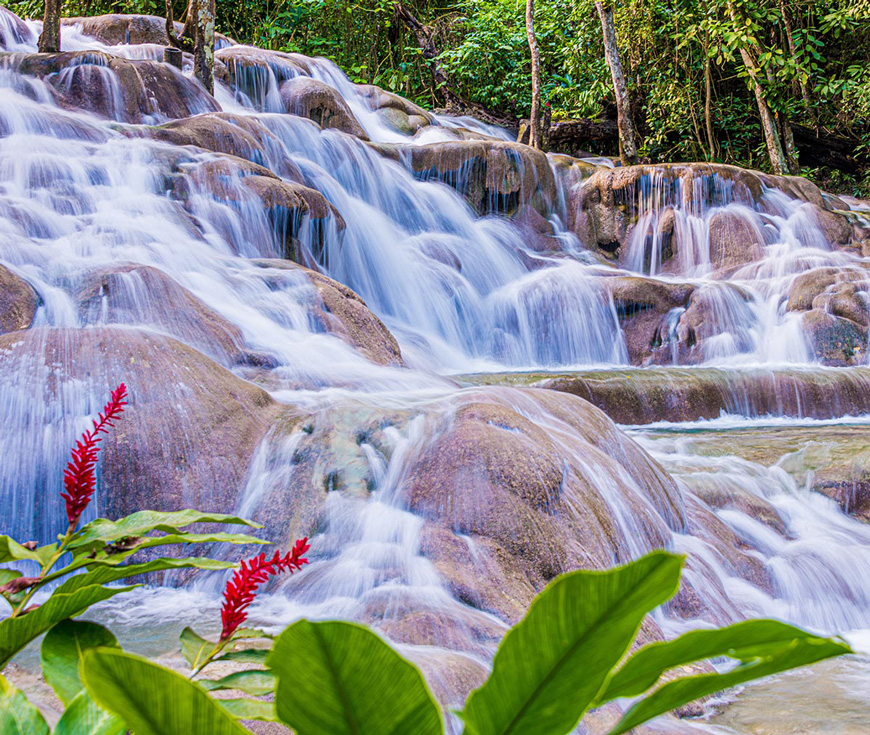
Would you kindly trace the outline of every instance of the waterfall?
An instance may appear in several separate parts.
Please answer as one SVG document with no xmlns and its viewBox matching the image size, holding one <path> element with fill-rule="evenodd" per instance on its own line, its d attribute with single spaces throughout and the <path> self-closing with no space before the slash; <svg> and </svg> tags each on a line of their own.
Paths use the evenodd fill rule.
<svg viewBox="0 0 870 735">
<path fill-rule="evenodd" d="M 681 594 L 649 623 L 651 636 L 766 614 L 829 632 L 870 629 L 868 460 L 857 438 L 870 410 L 870 276 L 860 249 L 860 213 L 796 180 L 701 164 L 623 169 L 610 160 L 551 158 L 512 142 L 510 133 L 474 120 L 433 114 L 376 87 L 354 84 L 330 61 L 221 43 L 213 98 L 184 70 L 164 66 L 159 43 L 113 44 L 85 34 L 82 24 L 63 26 L 63 55 L 49 62 L 34 55 L 39 24 L 0 12 L 0 197 L 0 486 L 4 534 L 46 542 L 56 533 L 65 453 L 116 383 L 129 383 L 132 404 L 106 447 L 93 514 L 129 512 L 151 504 L 238 512 L 264 523 L 267 537 L 281 546 L 297 535 L 312 535 L 312 563 L 253 609 L 254 621 L 275 630 L 301 615 L 358 619 L 377 628 L 437 679 L 445 704 L 460 704 L 468 690 L 444 673 L 458 667 L 471 683 L 486 667 L 501 636 L 551 577 L 577 567 L 605 568 L 663 546 L 688 555 Z M 196 607 L 211 615 L 222 578 L 198 579 Z"/>
</svg>

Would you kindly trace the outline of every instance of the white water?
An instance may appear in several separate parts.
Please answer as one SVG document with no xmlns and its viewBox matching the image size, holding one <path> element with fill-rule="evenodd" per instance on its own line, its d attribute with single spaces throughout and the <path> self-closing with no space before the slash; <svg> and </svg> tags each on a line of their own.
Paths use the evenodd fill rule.
<svg viewBox="0 0 870 735">
<path fill-rule="evenodd" d="M 410 369 L 374 365 L 344 342 L 313 325 L 315 288 L 303 273 L 256 260 L 280 257 L 283 245 L 261 204 L 231 175 L 232 200 L 216 200 L 208 188 L 195 186 L 184 203 L 169 195 L 168 167 L 208 163 L 215 155 L 123 135 L 110 120 L 57 107 L 47 84 L 0 68 L 0 262 L 32 283 L 41 299 L 36 326 L 82 328 L 118 323 L 174 336 L 244 376 L 237 353 L 266 354 L 272 363 L 266 384 L 277 399 L 314 413 L 358 399 L 370 415 L 399 408 L 415 415 L 384 429 L 382 446 L 359 440 L 360 474 L 371 479 L 364 492 L 329 492 L 311 554 L 316 562 L 259 605 L 254 621 L 276 629 L 301 615 L 346 617 L 371 622 L 401 640 L 396 627 L 413 614 L 451 621 L 434 635 L 433 652 L 457 651 L 484 666 L 506 622 L 454 596 L 421 545 L 427 521 L 407 508 L 408 472 L 452 425 L 461 395 L 440 373 L 627 365 L 628 352 L 601 275 L 609 270 L 581 252 L 571 233 L 556 232 L 563 251 L 542 256 L 509 219 L 478 216 L 456 192 L 441 183 L 416 180 L 405 164 L 389 160 L 360 140 L 283 112 L 275 74 L 267 67 L 252 96 L 220 86 L 216 97 L 225 110 L 253 116 L 273 135 L 264 164 L 323 193 L 348 225 L 343 233 L 302 222 L 299 237 L 302 249 L 323 272 L 354 289 L 397 336 Z M 825 631 L 870 629 L 870 531 L 783 472 L 734 458 L 699 458 L 680 439 L 636 437 L 680 482 L 680 512 L 671 511 L 630 473 L 582 443 L 578 429 L 518 393 L 501 398 L 551 437 L 568 473 L 577 472 L 602 499 L 617 541 L 610 562 L 627 560 L 648 550 L 654 538 L 692 558 L 687 579 L 705 598 L 704 621 L 658 617 L 664 629 L 771 614 Z M 802 203 L 769 189 L 757 209 L 733 200 L 728 184 L 716 178 L 676 209 L 682 275 L 662 278 L 702 283 L 713 316 L 705 360 L 716 365 L 811 363 L 798 315 L 784 310 L 792 279 L 810 267 L 850 265 L 855 257 L 832 250 Z M 0 371 L 0 412 L 7 427 L 0 439 L 0 503 L 11 509 L 2 530 L 48 538 L 60 505 L 40 498 L 54 495 L 67 448 L 100 403 L 105 386 L 65 382 L 62 403 L 49 402 L 21 376 L 36 374 L 41 387 L 64 375 L 63 365 L 23 365 L 21 373 Z M 699 485 L 750 494 L 773 507 L 786 530 L 773 530 L 741 510 L 716 510 L 715 518 L 774 581 L 770 589 L 754 584 L 722 559 L 722 542 L 686 518 L 701 505 L 692 495 Z M 337 89 L 372 140 L 412 145 L 454 140 L 458 126 L 505 136 L 468 120 L 437 119 L 413 139 L 389 127 L 353 85 L 329 62 L 307 60 L 309 74 Z M 301 435 L 272 433 L 253 457 L 238 511 L 255 516 L 275 487 L 294 487 Z M 709 223 L 724 209 L 748 219 L 764 244 L 763 260 L 737 270 L 727 282 L 710 279 Z M 661 242 L 655 233 L 663 208 L 683 201 L 681 192 L 664 194 L 665 180 L 652 182 L 631 247 L 631 270 L 661 276 Z M 101 296 L 82 306 L 80 291 L 94 273 L 131 263 L 156 269 L 169 278 L 156 286 L 138 269 L 119 275 L 110 310 Z M 177 306 L 180 285 L 233 328 L 231 339 L 223 341 Z M 159 47 L 107 47 L 65 27 L 63 44 L 69 50 L 95 49 L 130 58 L 159 59 Z M 198 606 L 213 613 L 215 581 L 204 581 Z M 470 559 L 484 559 L 481 542 L 460 533 Z M 114 90 L 113 72 L 92 64 L 87 70 Z M 33 36 L 7 48 L 33 52 Z M 356 429 L 348 425 L 335 435 L 344 442 Z M 644 257 L 648 233 L 653 233 L 648 268 Z M 189 599 L 172 601 L 187 613 Z M 128 614 L 110 604 L 110 615 Z"/>
</svg>

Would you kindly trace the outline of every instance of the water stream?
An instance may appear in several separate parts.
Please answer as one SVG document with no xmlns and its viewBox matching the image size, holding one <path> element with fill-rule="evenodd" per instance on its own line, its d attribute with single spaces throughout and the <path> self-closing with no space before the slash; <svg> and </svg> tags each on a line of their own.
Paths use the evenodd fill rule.
<svg viewBox="0 0 870 735">
<path fill-rule="evenodd" d="M 115 380 L 131 382 L 134 404 L 120 441 L 145 480 L 166 478 L 146 501 L 232 503 L 238 512 L 262 521 L 275 542 L 311 532 L 314 562 L 255 607 L 254 622 L 275 631 L 301 615 L 361 620 L 385 633 L 426 670 L 443 702 L 456 706 L 485 669 L 499 638 L 549 577 L 577 566 L 607 567 L 663 545 L 689 557 L 684 592 L 652 621 L 657 635 L 759 615 L 779 617 L 820 631 L 856 634 L 870 629 L 870 514 L 856 513 L 870 476 L 865 439 L 870 392 L 866 375 L 868 304 L 864 257 L 833 242 L 816 205 L 766 183 L 752 198 L 721 173 L 676 180 L 666 168 L 643 177 L 631 194 L 639 212 L 618 265 L 609 261 L 569 230 L 568 196 L 556 161 L 544 173 L 505 154 L 534 192 L 514 217 L 480 209 L 467 193 L 483 177 L 492 209 L 513 201 L 492 162 L 419 166 L 419 156 L 507 144 L 509 134 L 469 119 L 424 115 L 416 133 L 391 123 L 373 90 L 353 85 L 332 63 L 230 45 L 217 54 L 230 72 L 220 77 L 214 100 L 176 69 L 190 112 L 210 121 L 218 108 L 258 153 L 256 163 L 173 142 L 161 132 L 176 124 L 156 106 L 131 123 L 122 78 L 103 56 L 81 57 L 52 76 L 27 73 L 40 24 L 17 25 L 0 12 L 0 124 L 0 264 L 31 285 L 39 300 L 30 331 L 0 337 L 0 496 L 4 534 L 48 540 L 63 509 L 56 496 L 66 453 Z M 221 579 L 204 578 L 176 590 L 145 591 L 132 603 L 110 602 L 100 614 L 122 626 L 143 650 L 166 652 L 164 633 L 144 633 L 157 617 L 173 636 L 192 608 L 204 626 L 217 609 Z M 660 289 L 692 289 L 694 301 L 662 311 L 668 369 L 633 368 L 632 315 L 611 284 L 623 278 L 645 279 Z M 285 261 L 289 247 L 305 265 L 355 291 L 397 340 L 404 362 L 374 359 L 350 328 L 336 329 L 337 308 L 324 308 L 323 282 Z M 368 141 L 287 112 L 286 83 L 301 78 L 327 85 L 346 105 Z M 843 315 L 850 307 L 863 343 L 851 345 L 850 367 L 826 368 L 804 312 Z M 319 191 L 327 214 L 277 218 L 251 179 Z M 63 49 L 154 62 L 163 57 L 155 44 L 110 46 L 66 25 Z M 798 278 L 816 269 L 831 269 L 834 286 L 853 285 L 812 310 L 791 308 Z M 512 387 L 524 371 L 540 379 L 573 375 L 590 393 L 568 390 L 605 408 L 628 433 L 567 392 Z M 724 214 L 738 222 L 755 257 L 725 265 L 713 245 Z M 118 507 L 124 469 L 113 458 L 92 513 Z M 83 87 L 107 100 L 97 113 L 71 108 L 68 95 Z M 711 725 L 718 732 L 761 733 L 740 711 Z M 468 386 L 454 376 L 487 373 L 495 385 Z M 713 391 L 718 398 L 707 413 L 688 411 Z M 846 672 L 867 685 L 866 661 Z M 587 161 L 598 172 L 616 171 L 610 161 Z M 689 344 L 686 323 L 703 304 Z M 837 670 L 817 674 L 828 683 L 846 675 Z M 227 396 L 244 408 L 223 413 Z M 226 489 L 207 495 L 211 481 Z"/>
</svg>

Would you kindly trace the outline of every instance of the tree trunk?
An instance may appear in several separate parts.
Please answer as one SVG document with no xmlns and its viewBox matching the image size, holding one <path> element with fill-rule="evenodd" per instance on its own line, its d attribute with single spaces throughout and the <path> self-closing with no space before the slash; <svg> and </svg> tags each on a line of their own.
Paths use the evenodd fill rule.
<svg viewBox="0 0 870 735">
<path fill-rule="evenodd" d="M 712 106 L 713 86 L 711 65 L 712 65 L 711 59 L 707 56 L 705 62 L 705 104 L 704 111 L 706 134 L 711 161 L 715 161 L 718 154 L 712 119 Z M 705 45 L 705 56 L 707 52 Z"/>
<path fill-rule="evenodd" d="M 800 172 L 800 166 L 798 160 L 798 156 L 793 133 L 788 117 L 785 113 L 779 115 L 780 128 L 782 135 L 782 140 L 783 148 L 789 173 L 797 176 Z"/>
<path fill-rule="evenodd" d="M 189 0 L 186 11 L 184 25 L 180 34 L 176 35 L 173 13 L 172 0 L 165 0 L 166 33 L 170 43 L 170 45 L 184 52 L 193 53 L 194 49 L 193 35 L 192 31 L 196 0 Z"/>
<path fill-rule="evenodd" d="M 196 0 L 195 4 L 194 33 L 194 74 L 210 94 L 214 94 L 214 79 L 213 74 L 215 38 L 215 0 Z"/>
<path fill-rule="evenodd" d="M 797 51 L 793 33 L 793 26 L 788 6 L 784 0 L 779 0 L 779 7 L 782 14 L 785 33 L 789 52 L 794 60 L 797 61 Z M 812 102 L 812 97 L 808 80 L 805 81 L 801 75 L 797 80 L 807 116 L 814 126 L 816 123 L 816 117 Z"/>
<path fill-rule="evenodd" d="M 38 40 L 38 50 L 42 53 L 56 53 L 60 51 L 60 28 L 61 0 L 45 0 L 44 10 L 43 27 L 42 31 Z"/>
<path fill-rule="evenodd" d="M 606 59 L 611 72 L 614 88 L 618 120 L 620 156 L 624 165 L 632 165 L 639 162 L 635 142 L 633 118 L 625 79 L 616 42 L 615 28 L 612 8 L 604 6 L 604 0 L 596 0 L 595 5 L 601 20 Z"/>
<path fill-rule="evenodd" d="M 435 42 L 432 29 L 418 20 L 402 2 L 397 2 L 395 8 L 399 18 L 414 35 L 418 45 L 431 70 L 436 89 L 444 99 L 446 107 L 464 108 L 461 98 L 454 94 L 449 85 L 449 76 L 438 60 L 440 53 Z"/>
<path fill-rule="evenodd" d="M 526 0 L 526 11 L 525 16 L 526 30 L 531 60 L 531 87 L 532 99 L 530 119 L 529 144 L 532 148 L 542 149 L 541 102 L 540 79 L 540 60 L 538 46 L 534 28 L 534 0 Z"/>
</svg>

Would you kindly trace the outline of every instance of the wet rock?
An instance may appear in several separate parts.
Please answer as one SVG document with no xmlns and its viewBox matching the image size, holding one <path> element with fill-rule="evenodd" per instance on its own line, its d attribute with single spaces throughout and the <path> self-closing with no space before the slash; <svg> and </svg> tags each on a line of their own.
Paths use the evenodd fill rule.
<svg viewBox="0 0 870 735">
<path fill-rule="evenodd" d="M 611 296 L 626 342 L 632 364 L 642 365 L 657 361 L 672 362 L 669 342 L 672 329 L 669 318 L 674 310 L 684 309 L 696 288 L 690 284 L 674 284 L 648 278 L 629 276 L 608 277 L 605 282 Z"/>
<path fill-rule="evenodd" d="M 324 82 L 308 77 L 296 77 L 281 84 L 279 93 L 288 113 L 310 118 L 322 128 L 333 128 L 368 141 L 367 135 L 338 91 Z"/>
<path fill-rule="evenodd" d="M 524 145 L 499 141 L 455 141 L 416 146 L 379 146 L 379 150 L 389 155 L 406 156 L 414 175 L 423 180 L 437 180 L 451 186 L 464 196 L 479 214 L 496 212 L 514 214 L 528 205 L 546 213 L 549 204 L 555 201 L 555 181 L 546 156 L 541 152 Z"/>
<path fill-rule="evenodd" d="M 85 277 L 77 291 L 76 300 L 81 320 L 84 324 L 97 325 L 123 324 L 132 325 L 148 324 L 150 328 L 156 328 L 208 355 L 224 365 L 242 362 L 246 359 L 243 336 L 241 330 L 216 313 L 192 293 L 157 268 L 136 264 L 127 264 L 90 273 Z"/>
<path fill-rule="evenodd" d="M 225 66 L 226 72 L 225 82 L 235 91 L 240 92 L 249 98 L 257 109 L 267 109 L 267 96 L 284 82 L 299 76 L 310 76 L 309 58 L 301 55 L 268 50 L 242 45 L 235 45 L 215 51 L 215 60 Z"/>
<path fill-rule="evenodd" d="M 31 31 L 24 21 L 5 7 L 0 6 L 0 49 L 6 49 L 12 46 L 25 43 L 32 40 Z"/>
<path fill-rule="evenodd" d="M 813 214 L 818 225 L 824 234 L 827 241 L 838 249 L 850 245 L 853 238 L 853 225 L 847 217 L 837 212 L 829 210 L 817 204 L 812 204 Z"/>
<path fill-rule="evenodd" d="M 385 365 L 404 365 L 401 351 L 395 338 L 377 316 L 368 309 L 364 301 L 348 287 L 318 272 L 280 261 L 261 260 L 257 263 L 265 267 L 295 270 L 304 274 L 315 287 L 317 298 L 311 305 L 312 315 L 319 327 L 325 332 L 335 335 L 359 351 L 374 363 Z"/>
<path fill-rule="evenodd" d="M 837 366 L 864 365 L 867 358 L 868 332 L 867 328 L 849 319 L 833 315 L 821 309 L 814 308 L 804 315 L 802 325 L 811 342 L 815 357 L 827 365 Z"/>
<path fill-rule="evenodd" d="M 31 416 L 45 416 L 39 405 L 57 405 L 63 395 L 66 421 L 78 422 L 102 404 L 109 391 L 123 381 L 129 386 L 130 406 L 105 442 L 101 462 L 99 500 L 100 513 L 113 518 L 146 508 L 169 511 L 191 507 L 209 511 L 227 512 L 235 507 L 253 452 L 274 417 L 274 402 L 264 390 L 242 380 L 192 348 L 170 338 L 135 329 L 114 327 L 85 329 L 33 329 L 0 337 L 0 376 L 16 376 L 20 389 L 32 397 Z M 62 500 L 51 495 L 36 510 L 47 521 L 61 513 Z M 62 433 L 73 435 L 70 425 Z"/>
<path fill-rule="evenodd" d="M 29 328 L 33 321 L 39 301 L 36 293 L 26 281 L 0 264 L 0 334 Z"/>
<path fill-rule="evenodd" d="M 138 123 L 181 118 L 196 114 L 219 111 L 219 105 L 198 83 L 186 77 L 172 66 L 148 59 L 136 60 L 125 59 L 100 52 L 80 51 L 55 54 L 28 54 L 17 57 L 14 64 L 21 73 L 45 79 L 56 90 L 61 104 L 71 108 L 88 110 L 121 122 Z"/>
<path fill-rule="evenodd" d="M 166 18 L 157 16 L 125 14 L 108 14 L 106 15 L 62 18 L 62 25 L 81 25 L 83 34 L 93 37 L 107 45 L 127 44 L 131 45 L 150 44 L 165 46 L 170 45 L 166 30 Z M 215 37 L 217 49 L 235 43 L 224 34 L 216 33 Z M 177 35 L 181 33 L 184 24 L 176 21 L 175 30 Z"/>
<path fill-rule="evenodd" d="M 724 211 L 713 216 L 710 221 L 710 258 L 713 269 L 730 268 L 760 259 L 763 255 L 764 240 L 761 233 L 754 224 L 746 218 L 734 212 Z"/>
<path fill-rule="evenodd" d="M 716 418 L 723 412 L 752 417 L 769 415 L 825 419 L 847 415 L 865 414 L 870 392 L 870 373 L 863 369 L 839 370 L 798 369 L 770 371 L 742 369 L 738 371 L 713 368 L 674 368 L 650 368 L 629 372 L 596 371 L 543 379 L 536 386 L 571 393 L 593 403 L 619 424 L 636 425 L 662 421 L 677 422 Z"/>
<path fill-rule="evenodd" d="M 287 156 L 277 138 L 253 117 L 221 112 L 216 114 L 200 115 L 171 122 L 160 126 L 145 129 L 140 133 L 157 140 L 180 146 L 189 145 L 243 159 L 265 168 L 271 164 L 276 166 L 275 173 L 295 181 L 302 181 L 302 175 L 299 169 Z"/>
<path fill-rule="evenodd" d="M 867 313 L 870 308 L 870 272 L 863 267 L 827 267 L 810 270 L 796 277 L 790 287 L 787 305 L 788 311 L 808 311 L 812 309 L 818 309 L 837 317 L 845 318 L 855 323 L 860 327 L 867 327 L 870 320 Z"/>
</svg>

